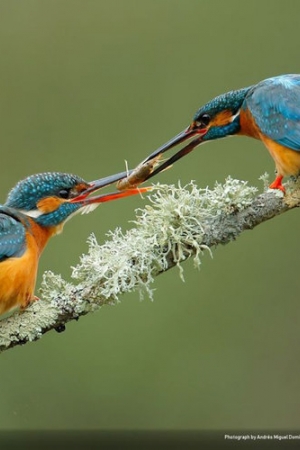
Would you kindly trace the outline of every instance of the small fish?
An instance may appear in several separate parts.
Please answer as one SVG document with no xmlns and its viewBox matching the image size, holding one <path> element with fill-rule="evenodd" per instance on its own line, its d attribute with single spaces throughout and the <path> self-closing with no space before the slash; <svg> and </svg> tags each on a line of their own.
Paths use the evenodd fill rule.
<svg viewBox="0 0 300 450">
<path fill-rule="evenodd" d="M 161 155 L 159 154 L 158 156 L 148 161 L 140 163 L 135 169 L 133 169 L 127 177 L 120 180 L 116 183 L 117 190 L 125 190 L 135 188 L 140 184 L 147 180 L 147 179 L 157 166 L 158 166 Z"/>
</svg>

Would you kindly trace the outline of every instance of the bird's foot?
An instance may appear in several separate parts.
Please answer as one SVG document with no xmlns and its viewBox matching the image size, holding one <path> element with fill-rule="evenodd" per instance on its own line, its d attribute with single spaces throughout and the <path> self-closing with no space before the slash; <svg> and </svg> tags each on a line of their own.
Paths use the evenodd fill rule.
<svg viewBox="0 0 300 450">
<path fill-rule="evenodd" d="M 32 295 L 34 296 L 28 296 L 21 306 L 20 305 L 20 310 L 23 311 L 31 304 L 39 300 L 40 300 L 38 296 Z"/>
<path fill-rule="evenodd" d="M 270 184 L 269 188 L 272 189 L 276 189 L 280 190 L 284 193 L 285 193 L 285 189 L 283 185 L 282 184 L 283 177 L 284 176 L 280 175 L 276 177 L 274 181 Z"/>
</svg>

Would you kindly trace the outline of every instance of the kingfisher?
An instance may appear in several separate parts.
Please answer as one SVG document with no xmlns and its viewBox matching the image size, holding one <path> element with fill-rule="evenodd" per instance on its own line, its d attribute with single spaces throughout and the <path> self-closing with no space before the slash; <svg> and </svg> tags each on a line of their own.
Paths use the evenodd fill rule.
<svg viewBox="0 0 300 450">
<path fill-rule="evenodd" d="M 197 110 L 190 125 L 172 139 L 160 147 L 146 158 L 142 164 L 147 163 L 175 146 L 193 138 L 189 143 L 149 174 L 144 180 L 151 178 L 190 152 L 200 144 L 213 140 L 230 136 L 248 136 L 262 141 L 273 159 L 276 167 L 276 177 L 269 187 L 273 189 L 278 189 L 285 192 L 282 181 L 285 176 L 298 176 L 300 171 L 300 74 L 286 74 L 266 79 L 254 85 L 225 93 L 216 97 Z"/>
<path fill-rule="evenodd" d="M 94 209 L 101 203 L 148 191 L 151 187 L 130 189 L 120 192 L 89 196 L 101 188 L 109 185 L 126 176 L 126 172 L 117 174 L 91 182 L 87 182 L 79 176 L 66 173 L 52 172 L 47 172 L 30 176 L 19 182 L 9 193 L 4 205 L 0 205 L 0 316 L 16 307 L 24 309 L 32 302 L 39 299 L 34 295 L 39 258 L 50 237 L 61 232 L 66 221 L 79 212 L 86 213 Z"/>
</svg>

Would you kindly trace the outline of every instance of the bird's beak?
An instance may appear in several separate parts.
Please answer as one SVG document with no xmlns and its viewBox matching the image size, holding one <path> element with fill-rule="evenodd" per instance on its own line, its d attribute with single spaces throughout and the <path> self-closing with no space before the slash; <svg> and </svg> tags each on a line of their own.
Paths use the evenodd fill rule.
<svg viewBox="0 0 300 450">
<path fill-rule="evenodd" d="M 142 164 L 144 164 L 148 162 L 172 148 L 196 136 L 198 136 L 190 142 L 175 154 L 164 162 L 147 176 L 143 181 L 145 181 L 151 178 L 169 167 L 175 162 L 190 152 L 203 141 L 202 136 L 205 134 L 206 130 L 201 132 L 200 133 L 198 129 L 194 128 L 192 123 L 192 125 L 185 129 L 172 139 L 160 147 L 152 153 L 144 160 Z"/>
<path fill-rule="evenodd" d="M 147 192 L 152 189 L 151 187 L 135 188 L 122 191 L 105 194 L 94 196 L 89 197 L 89 195 L 97 191 L 102 188 L 117 182 L 119 180 L 126 177 L 128 174 L 128 172 L 122 172 L 97 180 L 93 181 L 89 183 L 89 187 L 83 190 L 79 195 L 69 201 L 72 203 L 82 203 L 83 206 L 93 204 L 106 202 L 125 197 L 143 193 Z"/>
</svg>

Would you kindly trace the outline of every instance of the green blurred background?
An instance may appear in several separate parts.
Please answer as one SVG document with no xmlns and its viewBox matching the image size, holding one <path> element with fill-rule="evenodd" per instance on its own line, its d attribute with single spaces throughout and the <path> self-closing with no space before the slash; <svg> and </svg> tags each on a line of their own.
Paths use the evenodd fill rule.
<svg viewBox="0 0 300 450">
<path fill-rule="evenodd" d="M 68 325 L 65 334 L 48 333 L 40 341 L 1 354 L 0 379 L 2 387 L 0 407 L 0 428 L 5 429 L 191 429 L 299 428 L 300 361 L 298 237 L 299 211 L 292 211 L 242 235 L 236 242 L 215 251 L 213 260 L 206 254 L 200 272 L 194 269 L 191 261 L 184 264 L 186 283 L 181 281 L 175 268 L 155 280 L 155 301 L 140 301 L 137 293 L 123 296 L 118 307 L 108 307 Z M 215 95 L 255 83 L 269 76 L 299 72 L 299 25 L 300 3 L 292 0 L 279 1 L 201 0 L 44 0 L 0 0 L 0 48 L 1 174 L 0 183 L 2 202 L 11 187 L 21 178 L 39 171 L 64 171 L 76 173 L 88 180 L 124 170 L 124 159 L 132 167 L 150 152 L 187 126 L 196 109 Z M 184 184 L 193 179 L 202 187 L 223 181 L 228 174 L 263 188 L 259 176 L 267 170 L 273 178 L 274 164 L 262 144 L 246 137 L 215 142 L 195 151 L 159 177 L 159 182 Z M 102 243 L 109 229 L 130 227 L 135 208 L 147 205 L 147 199 L 130 198 L 102 206 L 92 215 L 75 218 L 65 226 L 64 234 L 52 240 L 42 256 L 38 286 L 43 270 L 50 269 L 68 279 L 81 254 L 87 251 L 86 239 L 92 231 Z"/>
</svg>

